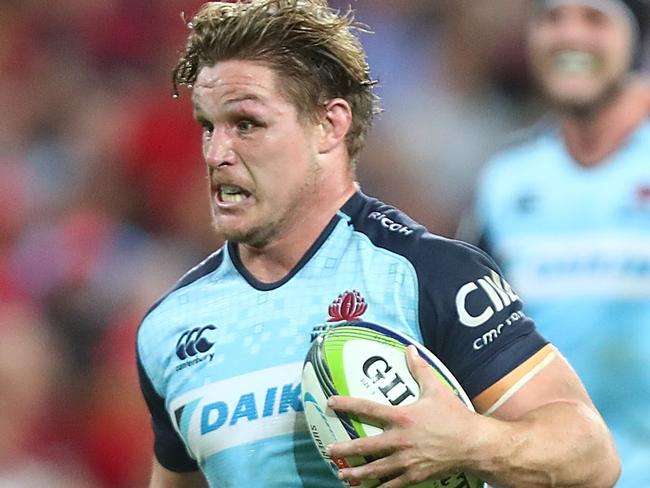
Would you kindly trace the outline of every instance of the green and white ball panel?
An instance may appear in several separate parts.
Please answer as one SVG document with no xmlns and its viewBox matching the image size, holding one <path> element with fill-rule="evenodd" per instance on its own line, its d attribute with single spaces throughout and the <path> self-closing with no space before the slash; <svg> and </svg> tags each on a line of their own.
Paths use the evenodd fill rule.
<svg viewBox="0 0 650 488">
<path fill-rule="evenodd" d="M 302 380 L 303 400 L 303 406 L 312 437 L 319 452 L 325 461 L 332 465 L 333 471 L 346 466 L 339 460 L 332 460 L 326 453 L 326 447 L 333 442 L 351 439 L 335 412 L 327 406 L 327 399 L 320 386 L 318 379 L 311 362 L 307 362 L 304 367 Z M 364 459 L 360 457 L 347 459 L 347 465 L 356 466 L 365 463 Z"/>
<path fill-rule="evenodd" d="M 473 412 L 473 406 L 460 385 L 444 365 L 428 350 L 410 338 L 390 328 L 363 322 L 355 322 L 334 327 L 315 340 L 304 364 L 302 391 L 305 414 L 315 443 L 321 455 L 334 471 L 347 466 L 356 466 L 371 461 L 361 457 L 333 460 L 328 457 L 325 451 L 326 446 L 333 442 L 382 434 L 382 429 L 345 414 L 338 414 L 327 407 L 327 397 L 337 394 L 367 399 L 384 405 L 403 406 L 413 403 L 419 398 L 419 385 L 409 372 L 404 350 L 412 343 L 432 368 L 439 381 L 450 389 Z M 484 486 L 483 482 L 465 473 L 459 473 L 444 479 L 420 483 L 414 486 L 418 488 L 480 488 Z M 377 486 L 381 482 L 373 480 L 354 485 L 369 488 Z"/>
<path fill-rule="evenodd" d="M 340 364 L 345 366 L 335 373 L 332 371 L 335 386 L 343 383 L 347 388 L 339 390 L 339 394 L 368 399 L 386 405 L 408 405 L 419 398 L 419 387 L 416 381 L 409 373 L 403 349 L 387 344 L 372 342 L 366 339 L 351 339 L 342 343 Z M 353 423 L 361 436 L 371 436 L 381 433 L 382 429 L 366 424 L 361 423 L 352 418 Z M 333 344 L 328 340 L 325 344 L 325 356 L 328 357 L 328 345 Z"/>
<path fill-rule="evenodd" d="M 327 339 L 322 344 L 323 355 L 339 394 L 344 395 L 357 396 L 356 392 L 351 392 L 350 380 L 357 377 L 350 373 L 363 371 L 350 362 L 358 355 L 360 359 L 384 354 L 386 359 L 391 358 L 390 366 L 396 368 L 411 390 L 416 393 L 415 398 L 410 397 L 399 404 L 404 405 L 409 404 L 419 397 L 419 387 L 410 374 L 405 357 L 405 348 L 411 344 L 415 346 L 423 357 L 432 367 L 439 380 L 458 396 L 469 409 L 474 411 L 473 405 L 453 375 L 439 359 L 417 342 L 402 334 L 386 327 L 373 324 L 366 324 L 373 327 L 372 329 L 359 325 L 348 325 L 336 327 L 327 332 Z M 383 403 L 383 398 L 370 398 Z M 392 336 L 385 335 L 388 331 Z M 367 397 L 361 394 L 362 399 Z"/>
</svg>

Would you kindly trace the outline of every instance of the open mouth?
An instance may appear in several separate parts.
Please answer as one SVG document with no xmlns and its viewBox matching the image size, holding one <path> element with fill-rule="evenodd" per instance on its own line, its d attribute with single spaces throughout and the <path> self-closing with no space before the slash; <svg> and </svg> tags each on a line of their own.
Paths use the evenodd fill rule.
<svg viewBox="0 0 650 488">
<path fill-rule="evenodd" d="M 222 184 L 217 187 L 217 197 L 220 202 L 227 203 L 238 203 L 243 201 L 251 196 L 251 194 L 245 190 L 238 186 L 234 185 L 230 185 Z"/>
<path fill-rule="evenodd" d="M 598 68 L 598 62 L 596 56 L 588 52 L 571 50 L 567 50 L 559 53 L 554 57 L 553 65 L 559 71 L 568 74 L 587 74 L 595 72 Z"/>
</svg>

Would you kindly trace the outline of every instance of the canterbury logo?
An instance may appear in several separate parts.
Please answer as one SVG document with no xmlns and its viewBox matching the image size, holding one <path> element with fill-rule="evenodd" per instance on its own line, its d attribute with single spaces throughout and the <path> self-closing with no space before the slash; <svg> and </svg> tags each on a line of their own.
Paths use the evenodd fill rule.
<svg viewBox="0 0 650 488">
<path fill-rule="evenodd" d="M 216 330 L 216 326 L 210 324 L 203 327 L 198 327 L 185 331 L 180 337 L 176 346 L 176 355 L 182 360 L 192 357 L 200 353 L 204 353 L 210 350 L 214 344 L 202 335 L 207 331 Z"/>
</svg>

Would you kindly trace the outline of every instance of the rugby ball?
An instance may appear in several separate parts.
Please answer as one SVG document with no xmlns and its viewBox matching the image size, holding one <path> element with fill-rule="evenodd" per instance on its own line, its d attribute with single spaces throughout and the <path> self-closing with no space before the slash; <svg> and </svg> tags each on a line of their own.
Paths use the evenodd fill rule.
<svg viewBox="0 0 650 488">
<path fill-rule="evenodd" d="M 439 359 L 418 342 L 391 328 L 367 322 L 347 322 L 335 326 L 315 339 L 304 362 L 301 394 L 306 418 L 312 438 L 320 454 L 335 473 L 341 468 L 360 465 L 373 461 L 372 457 L 353 456 L 341 459 L 331 459 L 326 452 L 326 447 L 334 442 L 381 434 L 382 429 L 364 422 L 354 416 L 336 412 L 327 407 L 327 399 L 333 395 L 345 395 L 372 400 L 386 405 L 405 406 L 419 399 L 419 386 L 411 375 L 406 362 L 405 351 L 408 345 L 414 345 L 421 355 L 431 366 L 437 378 L 454 393 L 467 408 L 474 411 L 472 404 L 458 382 Z M 483 482 L 470 474 L 458 473 L 445 479 L 428 481 L 416 484 L 417 488 L 483 488 Z M 381 480 L 367 480 L 351 486 L 371 488 L 380 484 Z"/>
</svg>

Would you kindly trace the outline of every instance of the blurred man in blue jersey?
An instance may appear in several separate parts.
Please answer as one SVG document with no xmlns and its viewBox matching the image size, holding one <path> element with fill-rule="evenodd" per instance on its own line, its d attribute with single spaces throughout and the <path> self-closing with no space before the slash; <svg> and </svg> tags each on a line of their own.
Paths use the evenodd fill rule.
<svg viewBox="0 0 650 488">
<path fill-rule="evenodd" d="M 528 27 L 528 55 L 532 72 L 553 112 L 524 138 L 496 155 L 486 166 L 478 186 L 475 215 L 482 238 L 481 246 L 493 255 L 535 319 L 540 331 L 564 353 L 578 372 L 613 433 L 622 459 L 623 475 L 617 487 L 650 487 L 650 262 L 650 88 L 647 81 L 636 71 L 648 22 L 647 4 L 639 0 L 534 0 Z"/>
<path fill-rule="evenodd" d="M 147 313 L 138 332 L 137 353 L 141 386 L 151 413 L 155 437 L 152 488 L 225 487 L 335 487 L 365 479 L 382 480 L 382 486 L 398 488 L 465 470 L 499 486 L 612 487 L 619 474 L 619 461 L 608 431 L 575 373 L 556 349 L 537 333 L 515 293 L 501 277 L 492 259 L 471 245 L 434 236 L 398 210 L 361 193 L 354 177 L 356 160 L 378 106 L 363 49 L 354 33 L 357 27 L 350 14 L 340 14 L 321 0 L 255 0 L 248 2 L 214 2 L 206 4 L 192 20 L 186 49 L 174 72 L 175 83 L 191 86 L 195 117 L 200 126 L 214 226 L 227 243 L 192 270 Z M 423 360 L 409 349 L 408 362 L 421 387 L 422 398 L 407 407 L 392 407 L 345 397 L 331 397 L 331 408 L 368 416 L 387 429 L 382 435 L 328 446 L 332 460 L 355 454 L 374 458 L 367 465 L 333 471 L 321 458 L 308 432 L 300 399 L 301 368 L 312 338 L 336 322 L 356 320 L 387 324 L 425 344 L 451 369 L 479 412 L 471 412 L 443 386 Z"/>
</svg>

